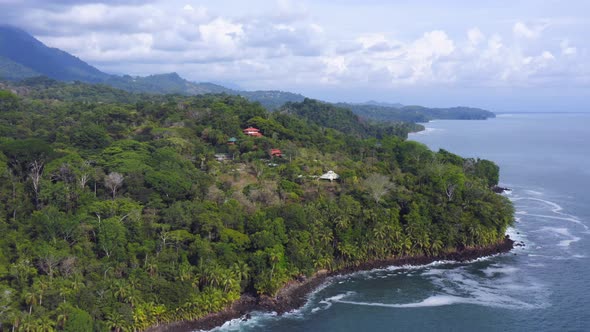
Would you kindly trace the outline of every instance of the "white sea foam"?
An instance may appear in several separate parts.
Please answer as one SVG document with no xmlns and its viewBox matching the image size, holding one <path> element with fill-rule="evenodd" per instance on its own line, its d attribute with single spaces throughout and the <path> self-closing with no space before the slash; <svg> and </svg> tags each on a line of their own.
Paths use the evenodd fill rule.
<svg viewBox="0 0 590 332">
<path fill-rule="evenodd" d="M 541 232 L 548 232 L 553 233 L 561 237 L 566 237 L 566 239 L 564 239 L 558 242 L 558 245 L 562 247 L 568 247 L 573 243 L 578 241 L 582 238 L 572 235 L 569 230 L 570 229 L 559 227 L 543 227 L 538 231 Z"/>
<path fill-rule="evenodd" d="M 575 223 L 583 227 L 587 232 L 590 228 L 581 221 L 578 217 L 567 213 L 562 212 L 564 207 L 554 202 L 547 200 L 534 197 L 516 197 L 511 200 L 515 202 L 526 200 L 530 201 L 539 202 L 545 204 L 550 210 L 550 211 L 556 215 L 540 214 L 535 214 L 529 213 L 525 211 L 520 210 L 516 212 L 517 214 L 524 215 L 528 217 L 533 217 L 549 219 L 568 221 Z"/>
<path fill-rule="evenodd" d="M 258 312 L 253 312 L 250 318 L 246 320 L 243 318 L 238 318 L 225 322 L 222 326 L 216 327 L 208 331 L 211 332 L 226 332 L 241 331 L 245 329 L 251 329 L 264 324 L 267 320 L 277 319 L 277 312 L 266 313 Z M 203 332 L 207 330 L 197 330 Z"/>
<path fill-rule="evenodd" d="M 457 303 L 467 303 L 468 299 L 463 298 L 454 296 L 444 295 L 436 295 L 419 302 L 402 304 L 394 304 L 374 302 L 362 302 L 341 300 L 337 302 L 341 303 L 354 305 L 371 306 L 382 307 L 395 308 L 408 308 L 429 307 L 438 306 L 449 305 Z"/>
<path fill-rule="evenodd" d="M 410 308 L 433 307 L 460 304 L 469 304 L 514 309 L 532 309 L 537 307 L 537 306 L 506 296 L 501 296 L 485 294 L 477 298 L 463 297 L 451 295 L 433 295 L 421 301 L 417 302 L 398 304 L 374 302 L 366 302 L 342 300 L 336 301 L 339 303 L 355 305 L 394 308 Z"/>
<path fill-rule="evenodd" d="M 516 272 L 520 270 L 519 269 L 515 267 L 505 266 L 491 266 L 481 271 L 485 274 L 490 277 L 497 274 L 511 274 Z"/>
<path fill-rule="evenodd" d="M 520 231 L 513 227 L 509 227 L 506 232 L 506 233 L 510 238 L 511 239 L 516 242 L 523 242 L 528 244 L 529 241 L 528 240 L 526 236 Z"/>
<path fill-rule="evenodd" d="M 429 127 L 425 127 L 424 130 L 410 134 L 413 135 L 427 135 L 432 133 L 436 131 L 442 131 L 442 129 Z"/>
</svg>

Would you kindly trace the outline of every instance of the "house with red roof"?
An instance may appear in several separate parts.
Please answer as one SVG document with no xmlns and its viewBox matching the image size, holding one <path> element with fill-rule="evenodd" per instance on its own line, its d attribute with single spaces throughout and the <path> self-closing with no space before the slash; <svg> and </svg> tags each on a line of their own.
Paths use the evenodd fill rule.
<svg viewBox="0 0 590 332">
<path fill-rule="evenodd" d="M 245 129 L 244 128 L 243 133 L 246 135 L 254 137 L 262 137 L 263 135 L 261 132 L 260 134 L 260 130 L 254 127 L 249 127 Z"/>
<path fill-rule="evenodd" d="M 270 152 L 271 157 L 280 157 L 278 158 L 282 157 L 282 153 L 280 149 L 271 149 Z"/>
</svg>

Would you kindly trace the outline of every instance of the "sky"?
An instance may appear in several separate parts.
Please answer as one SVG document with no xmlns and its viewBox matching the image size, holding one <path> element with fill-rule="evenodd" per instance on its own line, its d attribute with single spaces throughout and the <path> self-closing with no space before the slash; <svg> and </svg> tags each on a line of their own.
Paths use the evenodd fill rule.
<svg viewBox="0 0 590 332">
<path fill-rule="evenodd" d="M 486 108 L 495 111 L 590 111 L 590 4 L 588 0 L 501 0 L 489 1 L 365 0 L 265 1 L 117 0 L 111 1 L 89 0 L 0 0 L 0 23 L 15 25 L 29 32 L 49 46 L 60 48 L 109 73 L 139 75 L 175 72 L 192 81 L 220 83 L 248 90 L 285 90 L 328 101 L 361 102 L 371 100 L 442 107 L 462 105 Z"/>
</svg>

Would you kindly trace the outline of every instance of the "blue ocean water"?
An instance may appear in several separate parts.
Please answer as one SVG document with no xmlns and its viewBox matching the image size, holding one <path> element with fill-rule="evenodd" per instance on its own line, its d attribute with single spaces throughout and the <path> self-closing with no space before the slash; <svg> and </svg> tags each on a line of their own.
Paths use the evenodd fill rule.
<svg viewBox="0 0 590 332">
<path fill-rule="evenodd" d="M 434 150 L 442 148 L 467 157 L 479 157 L 495 161 L 501 168 L 501 185 L 514 189 L 508 195 L 515 205 L 517 222 L 509 232 L 512 239 L 526 243 L 507 254 L 485 258 L 469 263 L 438 262 L 421 267 L 395 267 L 332 278 L 320 289 L 312 294 L 303 308 L 279 317 L 268 313 L 253 314 L 253 319 L 245 322 L 231 321 L 215 331 L 416 331 L 425 330 L 448 331 L 590 331 L 590 114 L 501 114 L 497 118 L 484 121 L 437 121 L 426 124 L 427 131 L 411 135 L 410 139 L 424 143 Z"/>
</svg>

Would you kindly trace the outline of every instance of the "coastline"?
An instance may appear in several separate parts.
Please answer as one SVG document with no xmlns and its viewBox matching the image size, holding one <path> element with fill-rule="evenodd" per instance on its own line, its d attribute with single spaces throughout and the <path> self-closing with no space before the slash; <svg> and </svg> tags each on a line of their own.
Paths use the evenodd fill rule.
<svg viewBox="0 0 590 332">
<path fill-rule="evenodd" d="M 241 318 L 248 319 L 248 314 L 255 311 L 275 312 L 279 315 L 301 307 L 307 302 L 308 295 L 332 276 L 347 274 L 362 271 L 384 268 L 389 266 L 424 265 L 437 261 L 446 261 L 465 262 L 484 257 L 508 252 L 514 248 L 514 241 L 507 235 L 501 242 L 484 247 L 468 247 L 457 251 L 444 253 L 434 256 L 408 256 L 365 262 L 353 267 L 348 267 L 333 271 L 321 270 L 314 275 L 303 280 L 292 280 L 280 289 L 276 296 L 272 297 L 266 296 L 256 297 L 249 294 L 244 294 L 228 308 L 218 312 L 209 314 L 195 321 L 181 321 L 147 328 L 146 332 L 164 332 L 179 331 L 186 332 L 198 330 L 209 330 L 218 327 L 231 320 Z"/>
</svg>

